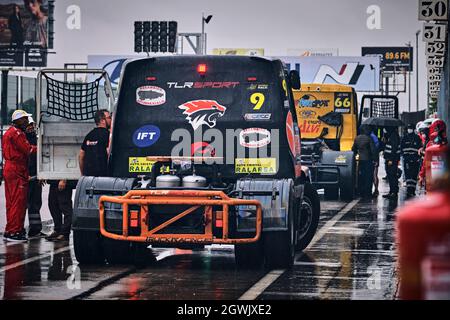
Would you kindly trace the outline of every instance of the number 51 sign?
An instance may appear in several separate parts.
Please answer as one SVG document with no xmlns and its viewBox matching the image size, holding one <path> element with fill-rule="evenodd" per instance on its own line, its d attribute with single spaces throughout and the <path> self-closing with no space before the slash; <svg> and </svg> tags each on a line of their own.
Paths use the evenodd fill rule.
<svg viewBox="0 0 450 320">
<path fill-rule="evenodd" d="M 447 20 L 448 16 L 448 0 L 419 0 L 419 20 L 430 21 L 434 20 L 437 21 L 443 20 Z"/>
<path fill-rule="evenodd" d="M 447 26 L 446 24 L 424 23 L 423 26 L 423 41 L 426 42 L 445 42 L 446 40 L 446 36 Z"/>
</svg>

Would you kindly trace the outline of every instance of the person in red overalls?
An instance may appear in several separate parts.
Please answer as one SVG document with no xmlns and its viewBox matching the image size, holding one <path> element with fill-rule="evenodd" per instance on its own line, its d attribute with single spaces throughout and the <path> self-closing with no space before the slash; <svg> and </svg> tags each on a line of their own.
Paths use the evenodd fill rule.
<svg viewBox="0 0 450 320">
<path fill-rule="evenodd" d="M 26 214 L 29 178 L 28 163 L 29 156 L 37 151 L 36 147 L 29 144 L 24 133 L 28 123 L 28 117 L 31 115 L 22 110 L 16 110 L 12 116 L 13 125 L 8 129 L 3 137 L 2 144 L 3 158 L 6 160 L 4 168 L 4 173 L 7 223 L 4 234 L 4 240 L 14 242 L 23 242 L 27 241 L 24 226 L 24 222 Z"/>
</svg>

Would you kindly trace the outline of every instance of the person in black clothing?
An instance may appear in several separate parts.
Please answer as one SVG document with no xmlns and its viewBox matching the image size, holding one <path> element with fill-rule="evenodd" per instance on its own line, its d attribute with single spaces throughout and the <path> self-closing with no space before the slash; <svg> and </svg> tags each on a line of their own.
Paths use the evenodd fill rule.
<svg viewBox="0 0 450 320">
<path fill-rule="evenodd" d="M 111 126 L 111 115 L 106 109 L 96 111 L 94 118 L 97 127 L 90 131 L 84 139 L 79 155 L 79 162 L 81 174 L 84 176 L 107 176 L 107 168 L 108 154 L 107 150 L 109 143 L 109 130 Z"/>
<path fill-rule="evenodd" d="M 29 186 L 27 203 L 28 215 L 29 226 L 28 237 L 44 236 L 46 235 L 41 232 L 42 228 L 42 223 L 40 214 L 40 210 L 42 206 L 42 182 L 36 179 L 37 173 L 37 154 L 31 154 L 29 161 L 29 176 L 33 178 L 29 182 Z M 33 118 L 29 116 L 28 120 L 30 120 L 25 132 L 27 140 L 30 144 L 36 146 L 37 144 L 37 137 L 35 129 L 35 124 Z"/>
<path fill-rule="evenodd" d="M 75 180 L 50 180 L 48 182 L 50 186 L 48 201 L 49 208 L 54 224 L 54 229 L 53 233 L 46 237 L 47 240 L 52 241 L 68 241 L 70 235 L 73 211 L 72 200 L 72 190 L 76 187 L 77 181 Z"/>
<path fill-rule="evenodd" d="M 359 155 L 359 180 L 360 195 L 365 199 L 371 198 L 372 194 L 373 173 L 374 169 L 374 161 L 378 161 L 377 160 L 378 153 L 374 142 L 370 135 L 371 131 L 369 126 L 363 125 L 361 128 L 361 134 L 357 136 L 352 147 L 352 150 L 354 153 Z"/>
<path fill-rule="evenodd" d="M 10 43 L 11 47 L 17 47 L 21 48 L 23 46 L 24 38 L 24 30 L 22 24 L 22 19 L 20 13 L 20 9 L 18 5 L 14 3 L 13 8 L 13 12 L 10 17 L 9 15 L 8 22 L 8 28 L 10 29 L 11 33 L 11 38 Z"/>
<path fill-rule="evenodd" d="M 407 197 L 415 196 L 415 192 L 416 188 L 417 180 L 420 168 L 420 159 L 419 150 L 422 146 L 421 140 L 417 134 L 414 131 L 415 126 L 412 124 L 407 125 L 407 132 L 403 138 L 401 142 L 401 154 L 403 158 L 404 164 L 405 173 L 407 189 Z"/>
<path fill-rule="evenodd" d="M 401 150 L 400 139 L 397 128 L 388 127 L 386 130 L 387 132 L 385 137 L 384 152 L 384 156 L 386 164 L 386 169 L 390 190 L 388 194 L 383 195 L 384 198 L 395 199 L 397 198 L 399 190 L 398 182 L 398 166 L 400 159 Z"/>
</svg>

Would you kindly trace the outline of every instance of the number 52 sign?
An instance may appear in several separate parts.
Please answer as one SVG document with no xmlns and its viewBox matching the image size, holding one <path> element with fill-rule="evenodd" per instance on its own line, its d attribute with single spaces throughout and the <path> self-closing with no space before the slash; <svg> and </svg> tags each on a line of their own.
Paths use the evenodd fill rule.
<svg viewBox="0 0 450 320">
<path fill-rule="evenodd" d="M 448 0 L 419 0 L 419 20 L 430 21 L 435 20 L 437 21 L 442 20 L 447 20 L 448 14 Z"/>
</svg>

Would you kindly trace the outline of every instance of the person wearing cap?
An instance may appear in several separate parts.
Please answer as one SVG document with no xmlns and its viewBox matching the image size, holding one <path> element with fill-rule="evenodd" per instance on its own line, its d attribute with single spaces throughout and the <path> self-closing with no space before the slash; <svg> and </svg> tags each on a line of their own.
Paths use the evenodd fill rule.
<svg viewBox="0 0 450 320">
<path fill-rule="evenodd" d="M 42 228 L 42 223 L 40 214 L 40 210 L 42 206 L 42 188 L 43 182 L 36 179 L 37 173 L 37 154 L 31 154 L 29 161 L 29 174 L 31 178 L 29 184 L 28 199 L 27 203 L 28 215 L 29 226 L 28 235 L 29 238 L 34 237 L 42 237 L 46 235 L 41 232 Z M 28 141 L 31 145 L 36 146 L 37 144 L 37 137 L 34 119 L 31 116 L 27 118 L 29 123 L 26 129 L 26 136 Z"/>
<path fill-rule="evenodd" d="M 6 205 L 6 214 L 7 222 L 4 234 L 4 240 L 14 242 L 27 242 L 24 227 L 24 222 L 26 213 L 29 182 L 29 173 L 28 168 L 29 158 L 31 154 L 36 153 L 37 147 L 30 145 L 26 138 L 25 132 L 27 127 L 29 114 L 23 110 L 16 110 L 12 115 L 12 126 L 7 130 L 2 139 L 2 146 L 3 158 L 6 160 L 4 170 L 5 191 Z"/>
<path fill-rule="evenodd" d="M 419 136 L 415 134 L 414 130 L 415 126 L 412 124 L 408 124 L 406 133 L 402 139 L 401 144 L 401 155 L 403 158 L 407 190 L 407 197 L 411 197 L 415 196 L 418 175 L 420 168 L 420 156 L 419 151 L 422 146 L 422 142 Z"/>
</svg>

